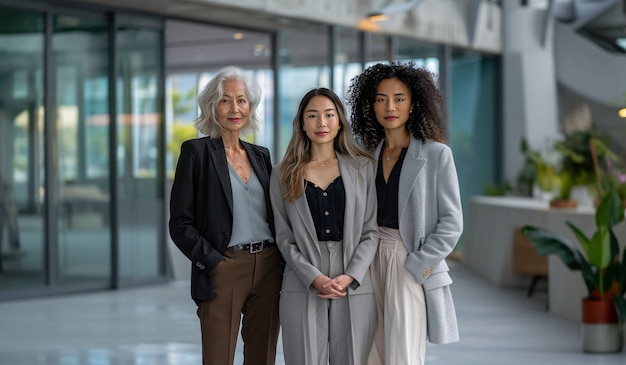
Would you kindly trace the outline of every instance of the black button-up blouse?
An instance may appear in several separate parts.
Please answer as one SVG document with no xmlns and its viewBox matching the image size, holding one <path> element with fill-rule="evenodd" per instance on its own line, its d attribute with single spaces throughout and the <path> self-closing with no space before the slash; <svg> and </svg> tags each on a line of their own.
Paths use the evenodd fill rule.
<svg viewBox="0 0 626 365">
<path fill-rule="evenodd" d="M 316 230 L 318 241 L 341 241 L 343 236 L 345 201 L 345 189 L 340 175 L 324 190 L 313 183 L 306 181 L 306 188 L 305 192 L 307 200 Z"/>
</svg>

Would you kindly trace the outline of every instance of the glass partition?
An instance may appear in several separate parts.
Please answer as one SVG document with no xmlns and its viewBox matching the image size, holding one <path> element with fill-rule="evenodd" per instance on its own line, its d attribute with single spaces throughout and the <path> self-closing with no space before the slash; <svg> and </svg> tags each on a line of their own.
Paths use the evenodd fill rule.
<svg viewBox="0 0 626 365">
<path fill-rule="evenodd" d="M 500 164 L 499 157 L 500 126 L 499 117 L 500 111 L 499 107 L 501 99 L 499 89 L 500 77 L 498 56 L 488 55 L 461 50 L 454 50 L 452 54 L 451 102 L 449 108 L 450 133 L 465 207 L 470 203 L 465 200 L 473 195 L 481 195 L 485 193 L 485 188 L 495 184 L 499 175 L 497 168 Z"/>
<path fill-rule="evenodd" d="M 330 83 L 330 60 L 329 27 L 322 26 L 318 27 L 311 26 L 294 29 L 284 28 L 279 32 L 277 48 L 278 56 L 278 100 L 279 107 L 277 128 L 279 128 L 277 144 L 278 152 L 275 161 L 281 161 L 292 134 L 292 122 L 301 98 L 309 90 L 316 87 L 333 87 Z"/>
<path fill-rule="evenodd" d="M 116 33 L 116 52 L 119 72 L 116 79 L 116 104 L 117 114 L 115 139 L 117 206 L 116 213 L 118 234 L 117 241 L 119 276 L 121 284 L 156 278 L 165 274 L 164 258 L 164 223 L 163 180 L 164 174 L 162 160 L 163 119 L 162 114 L 163 97 L 162 58 L 162 29 L 158 27 L 160 23 L 149 26 L 134 23 L 135 18 L 119 18 Z"/>
<path fill-rule="evenodd" d="M 44 232 L 43 187 L 45 171 L 43 160 L 44 141 L 43 134 L 43 61 L 44 37 L 44 13 L 22 10 L 0 6 L 0 290 L 15 289 L 45 285 L 45 236 Z"/>
<path fill-rule="evenodd" d="M 343 99 L 350 84 L 351 79 L 361 73 L 362 69 L 362 62 L 363 54 L 361 45 L 362 33 L 355 29 L 340 27 L 334 27 L 334 50 L 333 58 L 334 62 L 333 69 L 333 89 L 338 96 Z"/>
<path fill-rule="evenodd" d="M 53 148 L 56 152 L 51 160 L 57 171 L 48 177 L 55 179 L 51 185 L 56 191 L 45 196 L 56 212 L 57 254 L 56 281 L 61 284 L 76 283 L 93 280 L 109 280 L 111 275 L 110 196 L 109 185 L 109 132 L 108 83 L 109 63 L 108 24 L 103 16 L 53 15 L 53 23 L 51 43 L 54 71 L 54 129 Z"/>
<path fill-rule="evenodd" d="M 429 44 L 412 39 L 401 37 L 397 38 L 397 46 L 394 59 L 404 62 L 409 61 L 413 61 L 418 65 L 424 67 L 433 73 L 437 79 L 440 73 L 440 54 L 441 46 Z"/>
</svg>

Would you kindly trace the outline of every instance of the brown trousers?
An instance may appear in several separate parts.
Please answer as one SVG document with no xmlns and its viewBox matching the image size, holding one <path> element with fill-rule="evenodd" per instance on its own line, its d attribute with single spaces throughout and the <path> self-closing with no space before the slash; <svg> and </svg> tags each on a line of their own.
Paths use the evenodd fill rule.
<svg viewBox="0 0 626 365">
<path fill-rule="evenodd" d="M 279 315 L 279 296 L 282 280 L 282 269 L 280 263 L 280 253 L 275 245 L 257 253 L 251 253 L 247 251 L 234 251 L 229 249 L 225 253 L 225 258 L 212 272 L 214 300 L 201 302 L 197 311 L 201 326 L 203 365 L 233 365 L 240 323 L 243 342 L 244 365 L 271 365 L 275 364 L 277 342 L 280 328 Z"/>
</svg>

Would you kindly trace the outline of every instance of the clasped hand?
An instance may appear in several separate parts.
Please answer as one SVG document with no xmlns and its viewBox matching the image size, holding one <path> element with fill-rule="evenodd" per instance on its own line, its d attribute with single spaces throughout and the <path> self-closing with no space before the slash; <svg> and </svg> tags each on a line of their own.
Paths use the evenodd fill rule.
<svg viewBox="0 0 626 365">
<path fill-rule="evenodd" d="M 318 297 L 326 299 L 334 299 L 345 296 L 347 295 L 346 291 L 348 287 L 355 279 L 348 275 L 340 275 L 332 279 L 325 275 L 319 275 L 313 282 L 314 287 L 319 291 Z"/>
</svg>

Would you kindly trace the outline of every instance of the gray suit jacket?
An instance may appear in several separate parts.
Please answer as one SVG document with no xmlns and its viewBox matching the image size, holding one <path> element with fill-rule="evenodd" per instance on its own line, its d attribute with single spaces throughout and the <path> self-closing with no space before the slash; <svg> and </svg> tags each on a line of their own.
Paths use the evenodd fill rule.
<svg viewBox="0 0 626 365">
<path fill-rule="evenodd" d="M 409 254 L 405 264 L 406 268 L 424 288 L 426 296 L 428 320 L 428 338 L 431 343 L 446 343 L 458 341 L 458 329 L 455 311 L 449 286 L 452 282 L 448 273 L 449 269 L 445 259 L 454 249 L 463 230 L 463 219 L 458 178 L 451 150 L 447 145 L 428 140 L 424 143 L 412 137 L 402 167 L 399 185 L 399 202 L 398 213 L 400 234 Z M 379 157 L 382 146 L 382 141 L 373 155 Z"/>
<path fill-rule="evenodd" d="M 369 273 L 369 267 L 376 252 L 378 241 L 378 229 L 376 219 L 377 205 L 374 175 L 375 165 L 373 161 L 361 157 L 355 159 L 337 153 L 342 180 L 346 188 L 343 241 L 344 273 L 355 279 L 348 292 L 348 296 L 363 293 L 373 293 Z M 270 195 L 275 217 L 276 236 L 277 244 L 287 264 L 283 281 L 282 291 L 313 291 L 312 282 L 323 273 L 319 270 L 320 262 L 320 254 L 317 236 L 306 198 L 304 194 L 291 203 L 282 199 L 282 190 L 279 185 L 280 164 L 273 169 L 270 184 Z"/>
</svg>

